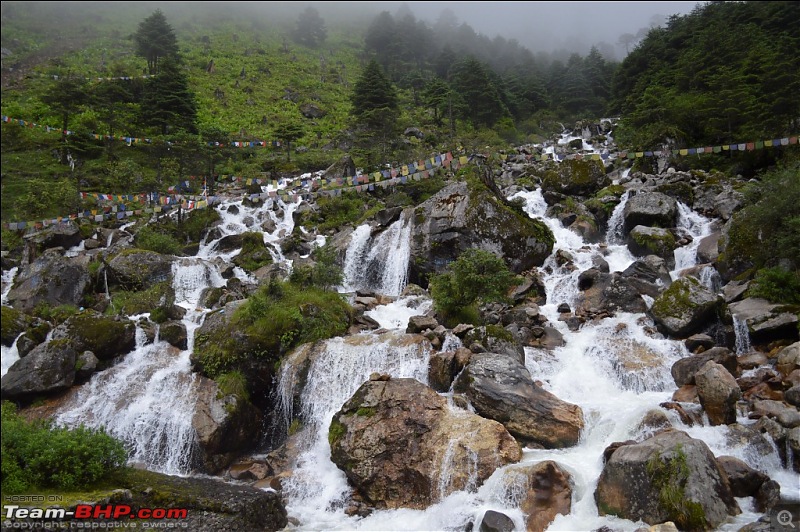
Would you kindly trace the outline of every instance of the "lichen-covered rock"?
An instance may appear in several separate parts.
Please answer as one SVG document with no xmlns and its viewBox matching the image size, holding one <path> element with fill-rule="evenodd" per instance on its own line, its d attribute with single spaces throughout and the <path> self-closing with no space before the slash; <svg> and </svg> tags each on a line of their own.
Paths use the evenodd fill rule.
<svg viewBox="0 0 800 532">
<path fill-rule="evenodd" d="M 78 226 L 73 220 L 67 220 L 55 224 L 24 237 L 25 242 L 32 259 L 37 256 L 43 251 L 47 249 L 59 247 L 68 249 L 79 244 L 84 239 Z"/>
<path fill-rule="evenodd" d="M 571 196 L 588 196 L 611 184 L 611 180 L 607 174 L 602 161 L 587 159 L 568 159 L 557 164 L 549 166 L 542 176 L 542 190 L 548 192 L 554 192 Z"/>
<path fill-rule="evenodd" d="M 675 199 L 660 192 L 644 191 L 631 196 L 626 203 L 623 213 L 625 230 L 629 231 L 638 225 L 654 227 L 670 228 L 675 226 L 678 214 L 677 203 Z"/>
<path fill-rule="evenodd" d="M 636 225 L 630 232 L 628 236 L 627 245 L 632 254 L 636 256 L 656 255 L 672 262 L 674 250 L 677 246 L 675 238 L 671 231 L 667 229 Z"/>
<path fill-rule="evenodd" d="M 3 399 L 28 400 L 39 394 L 48 394 L 62 391 L 70 387 L 75 382 L 77 352 L 68 340 L 53 340 L 35 348 L 26 356 L 16 361 L 2 378 L 0 389 Z"/>
<path fill-rule="evenodd" d="M 534 383 L 527 368 L 516 357 L 491 353 L 481 353 L 472 355 L 470 362 L 460 374 L 454 386 L 456 391 L 465 393 L 476 412 L 485 417 L 499 421 L 524 445 L 548 448 L 561 448 L 577 445 L 584 422 L 581 407 L 561 400 Z"/>
<path fill-rule="evenodd" d="M 520 446 L 501 424 L 464 411 L 451 410 L 446 399 L 415 379 L 370 380 L 364 383 L 333 417 L 329 432 L 331 459 L 346 475 L 348 479 L 367 503 L 376 508 L 405 508 L 422 509 L 456 491 L 478 487 L 500 466 L 519 461 L 521 454 Z"/>
<path fill-rule="evenodd" d="M 155 284 L 172 280 L 172 267 L 173 257 L 150 251 L 138 249 L 126 249 L 114 257 L 108 264 L 108 282 L 113 285 L 119 285 L 126 289 L 138 290 L 148 288 Z"/>
<path fill-rule="evenodd" d="M 687 276 L 677 280 L 656 299 L 649 310 L 650 314 L 661 332 L 670 336 L 680 338 L 685 338 L 694 333 L 701 331 L 715 316 L 722 303 L 721 299 L 700 283 L 696 278 Z"/>
<path fill-rule="evenodd" d="M 8 303 L 15 308 L 24 312 L 30 312 L 42 303 L 50 307 L 56 307 L 61 305 L 80 306 L 90 282 L 90 277 L 88 267 L 88 257 L 84 255 L 72 258 L 64 257 L 58 250 L 47 250 L 38 258 L 19 273 L 12 288 L 8 294 Z"/>
<path fill-rule="evenodd" d="M 73 345 L 78 352 L 92 351 L 99 360 L 106 361 L 132 351 L 135 345 L 135 324 L 128 320 L 120 320 L 104 316 L 94 311 L 87 310 L 71 317 L 53 331 L 53 339 L 66 339 Z"/>
<path fill-rule="evenodd" d="M 253 448 L 259 440 L 259 431 L 262 424 L 260 414 L 256 408 L 245 399 L 236 395 L 224 395 L 215 381 L 198 376 L 197 387 L 197 400 L 192 420 L 192 426 L 196 433 L 199 452 L 199 460 L 204 471 L 213 474 L 217 473 L 229 465 L 245 450 Z"/>
<path fill-rule="evenodd" d="M 518 273 L 542 264 L 552 251 L 554 240 L 552 233 L 542 221 L 532 219 L 521 211 L 508 206 L 480 185 L 469 185 L 465 182 L 456 182 L 445 187 L 414 210 L 414 226 L 412 231 L 411 260 L 409 267 L 409 281 L 420 285 L 431 274 L 440 273 L 463 252 L 471 248 L 477 248 L 492 252 L 504 259 L 511 270 Z"/>
<path fill-rule="evenodd" d="M 741 391 L 735 379 L 725 367 L 712 361 L 708 361 L 700 369 L 695 376 L 699 399 L 709 419 L 711 425 L 731 424 L 736 422 L 736 404 L 742 395 Z"/>
<path fill-rule="evenodd" d="M 733 496 L 728 480 L 709 448 L 703 441 L 691 438 L 686 432 L 669 429 L 641 442 L 621 445 L 612 452 L 606 462 L 595 492 L 595 498 L 600 515 L 614 515 L 627 519 L 654 524 L 672 521 L 682 530 L 714 530 L 731 515 L 736 515 L 741 512 Z"/>
<path fill-rule="evenodd" d="M 756 298 L 747 298 L 727 305 L 730 313 L 746 324 L 751 342 L 764 343 L 776 340 L 789 340 L 795 342 L 800 338 L 798 327 L 800 320 L 800 313 L 783 305 L 771 303 L 767 300 Z"/>
</svg>

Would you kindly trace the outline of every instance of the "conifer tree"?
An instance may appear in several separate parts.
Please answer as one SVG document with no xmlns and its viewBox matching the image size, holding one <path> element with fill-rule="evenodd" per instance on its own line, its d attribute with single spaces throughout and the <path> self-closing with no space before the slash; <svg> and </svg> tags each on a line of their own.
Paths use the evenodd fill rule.
<svg viewBox="0 0 800 532">
<path fill-rule="evenodd" d="M 324 21 L 317 10 L 312 7 L 308 7 L 299 15 L 294 37 L 297 42 L 311 47 L 315 47 L 324 42 L 327 36 L 327 31 Z"/>
<path fill-rule="evenodd" d="M 147 61 L 149 75 L 154 75 L 158 73 L 160 60 L 165 57 L 178 55 L 177 39 L 172 28 L 161 10 L 157 9 L 154 13 L 140 23 L 137 31 L 134 35 L 137 55 L 144 57 Z"/>
<path fill-rule="evenodd" d="M 160 70 L 156 77 L 150 79 L 146 85 L 141 105 L 141 119 L 145 125 L 157 127 L 162 135 L 166 135 L 171 131 L 183 130 L 191 133 L 197 133 L 197 108 L 194 96 L 189 89 L 187 77 L 176 58 L 169 56 L 161 62 Z"/>
</svg>

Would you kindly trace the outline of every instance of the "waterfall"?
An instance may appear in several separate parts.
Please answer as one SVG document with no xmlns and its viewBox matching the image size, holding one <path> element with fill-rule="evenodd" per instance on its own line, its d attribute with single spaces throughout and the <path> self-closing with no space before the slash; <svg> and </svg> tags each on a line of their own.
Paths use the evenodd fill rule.
<svg viewBox="0 0 800 532">
<path fill-rule="evenodd" d="M 293 414 L 284 412 L 283 417 L 300 416 L 310 434 L 306 441 L 307 446 L 298 459 L 298 465 L 284 485 L 284 493 L 290 515 L 295 515 L 303 521 L 303 527 L 312 530 L 336 528 L 340 526 L 351 528 L 354 524 L 338 509 L 350 493 L 344 473 L 331 462 L 328 431 L 333 416 L 368 378 L 372 372 L 388 373 L 394 378 L 413 378 L 427 384 L 429 351 L 424 344 L 410 344 L 396 340 L 403 334 L 397 331 L 374 335 L 361 335 L 347 339 L 335 338 L 325 341 L 322 349 L 310 367 L 301 394 L 301 411 Z M 297 379 L 295 366 L 287 363 L 280 375 L 279 396 L 283 397 L 284 408 L 290 405 Z"/>
<path fill-rule="evenodd" d="M 368 224 L 364 224 L 355 229 L 346 252 L 344 267 L 345 278 L 342 289 L 347 292 L 362 290 L 374 292 L 379 294 L 396 296 L 401 293 L 407 282 L 408 265 L 410 254 L 410 239 L 412 224 L 409 217 L 404 213 L 397 221 L 376 236 L 371 236 L 371 229 Z"/>
<path fill-rule="evenodd" d="M 624 209 L 630 196 L 630 191 L 626 191 L 620 198 L 620 201 L 613 211 L 608 221 L 607 235 L 606 238 L 609 244 L 624 244 Z"/>
<path fill-rule="evenodd" d="M 716 268 L 712 265 L 707 265 L 701 269 L 699 279 L 702 285 L 709 289 L 711 291 L 716 294 L 720 292 L 722 288 L 722 280 Z"/>
<path fill-rule="evenodd" d="M 679 216 L 676 229 L 681 233 L 691 239 L 690 243 L 674 250 L 675 266 L 672 275 L 673 280 L 677 278 L 680 271 L 684 269 L 692 267 L 696 264 L 697 249 L 702 239 L 711 233 L 712 221 L 699 214 L 683 203 L 677 202 Z"/>
<path fill-rule="evenodd" d="M 2 294 L 0 297 L 0 304 L 4 305 L 7 304 L 8 295 L 13 286 L 16 276 L 18 272 L 18 267 L 14 267 L 10 269 L 2 272 Z"/>
<path fill-rule="evenodd" d="M 593 495 L 603 467 L 602 454 L 611 442 L 646 439 L 655 430 L 641 423 L 650 411 L 664 412 L 673 426 L 707 442 L 716 456 L 727 454 L 739 457 L 778 481 L 784 494 L 797 487 L 798 475 L 781 467 L 776 453 L 755 456 L 753 444 L 727 439 L 728 427 L 686 427 L 675 413 L 661 409 L 660 404 L 671 399 L 675 387 L 670 370 L 675 361 L 690 355 L 681 341 L 666 339 L 651 333 L 652 323 L 642 315 L 618 312 L 615 316 L 584 324 L 576 331 L 570 331 L 566 323 L 558 320 L 557 303 L 576 301 L 578 273 L 590 267 L 596 254 L 604 257 L 613 272 L 622 271 L 635 260 L 624 245 L 612 243 L 607 246 L 585 243 L 581 237 L 545 215 L 547 207 L 539 190 L 515 194 L 525 200 L 525 211 L 532 217 L 541 218 L 553 232 L 557 243 L 541 271 L 548 301 L 539 308 L 565 339 L 565 345 L 551 350 L 525 348 L 525 364 L 533 379 L 561 399 L 580 406 L 584 414 L 585 426 L 579 443 L 571 448 L 553 450 L 525 448 L 521 462 L 500 468 L 481 485 L 450 493 L 448 487 L 455 475 L 471 472 L 468 460 L 452 463 L 459 445 L 457 436 L 442 450 L 440 471 L 434 487 L 440 500 L 424 510 L 377 510 L 364 518 L 346 516 L 343 511 L 350 490 L 342 472 L 332 465 L 326 436 L 331 418 L 372 370 L 398 360 L 398 353 L 389 353 L 385 341 L 370 333 L 349 338 L 358 344 L 345 347 L 345 339 L 328 340 L 323 354 L 314 361 L 301 396 L 300 416 L 314 433 L 307 440 L 308 449 L 300 456 L 300 467 L 285 489 L 289 514 L 300 520 L 300 529 L 355 530 L 459 530 L 471 522 L 477 528 L 486 510 L 500 511 L 513 520 L 516 529 L 524 529 L 525 517 L 519 507 L 528 489 L 518 468 L 551 459 L 573 477 L 572 513 L 558 516 L 547 530 L 595 530 L 602 527 L 631 532 L 642 524 L 610 516 L 600 517 Z M 401 297 L 391 305 L 418 305 L 408 310 L 382 305 L 368 313 L 382 325 L 401 328 L 407 315 L 423 308 L 421 301 Z M 367 226 L 355 230 L 348 250 L 352 265 L 357 265 L 373 246 Z M 297 377 L 292 367 L 286 367 L 281 381 L 286 404 L 291 404 Z M 725 530 L 736 530 L 759 516 L 751 507 L 741 503 L 743 511 Z M 425 364 L 418 358 L 406 361 L 406 374 L 424 381 Z M 569 265 L 561 265 L 554 259 L 557 252 L 571 257 Z"/>
<path fill-rule="evenodd" d="M 748 353 L 751 349 L 749 334 L 749 331 L 746 319 L 740 320 L 736 314 L 732 314 L 733 322 L 733 326 L 735 337 L 735 353 L 738 355 L 742 355 Z"/>
<path fill-rule="evenodd" d="M 1 355 L 2 371 L 0 376 L 5 376 L 9 369 L 16 361 L 20 359 L 17 345 L 18 339 L 25 333 L 20 333 L 15 339 L 10 347 L 3 345 L 1 347 Z"/>
<path fill-rule="evenodd" d="M 72 426 L 83 424 L 92 428 L 104 427 L 109 434 L 123 441 L 129 452 L 129 462 L 143 465 L 148 469 L 170 474 L 189 474 L 195 437 L 192 422 L 194 410 L 193 375 L 190 368 L 189 350 L 176 354 L 174 348 L 160 341 L 145 346 L 145 332 L 138 326 L 136 348 L 111 368 L 95 374 L 89 382 L 79 389 L 73 399 L 63 407 L 56 417 L 56 423 Z"/>
</svg>

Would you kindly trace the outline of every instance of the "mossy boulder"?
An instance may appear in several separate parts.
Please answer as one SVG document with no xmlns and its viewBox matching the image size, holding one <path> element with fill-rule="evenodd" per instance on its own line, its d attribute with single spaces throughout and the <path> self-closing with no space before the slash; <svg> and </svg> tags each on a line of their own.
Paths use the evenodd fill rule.
<svg viewBox="0 0 800 532">
<path fill-rule="evenodd" d="M 233 263 L 247 271 L 252 272 L 273 262 L 271 253 L 264 241 L 262 233 L 254 232 L 246 232 L 241 235 L 241 251 L 232 260 Z"/>
<path fill-rule="evenodd" d="M 623 212 L 625 230 L 629 231 L 638 225 L 666 228 L 670 228 L 676 225 L 678 215 L 677 200 L 663 193 L 651 191 L 642 191 L 630 197 L 625 205 Z"/>
<path fill-rule="evenodd" d="M 72 258 L 65 257 L 57 250 L 47 250 L 38 258 L 21 271 L 8 295 L 8 301 L 10 305 L 24 312 L 30 312 L 40 304 L 55 307 L 63 305 L 80 306 L 90 284 L 90 276 L 88 266 L 88 257 L 84 255 Z"/>
<path fill-rule="evenodd" d="M 607 174 L 602 161 L 587 159 L 569 159 L 558 163 L 551 164 L 542 176 L 542 185 L 543 192 L 554 192 L 571 196 L 589 196 L 611 184 L 611 180 Z"/>
<path fill-rule="evenodd" d="M 654 302 L 649 311 L 656 324 L 657 328 L 664 334 L 678 338 L 685 338 L 704 329 L 715 318 L 723 303 L 721 299 L 704 286 L 694 277 L 688 276 L 679 279 L 672 283 Z"/>
<path fill-rule="evenodd" d="M 75 382 L 77 353 L 68 339 L 53 340 L 45 344 L 40 344 L 24 357 L 15 362 L 3 377 L 0 386 L 3 399 L 19 400 L 24 401 L 32 399 L 37 396 L 56 393 L 68 389 Z"/>
<path fill-rule="evenodd" d="M 137 290 L 146 289 L 156 284 L 172 280 L 172 264 L 174 257 L 146 250 L 136 249 L 127 249 L 115 256 L 108 264 L 108 280 L 111 285 L 118 285 L 129 290 Z"/>
<path fill-rule="evenodd" d="M 71 317 L 53 331 L 53 339 L 66 339 L 73 345 L 78 352 L 92 351 L 99 360 L 107 361 L 130 352 L 135 346 L 135 325 L 130 320 L 121 320 L 104 316 L 94 311 L 87 310 Z"/>
<path fill-rule="evenodd" d="M 31 321 L 30 317 L 19 310 L 3 305 L 1 308 L 2 313 L 0 327 L 0 340 L 3 346 L 10 347 L 18 336 L 27 329 Z"/>
<path fill-rule="evenodd" d="M 551 252 L 554 244 L 554 237 L 544 222 L 532 219 L 521 210 L 508 205 L 499 199 L 480 183 L 457 182 L 447 186 L 415 209 L 409 270 L 409 282 L 426 286 L 430 274 L 445 272 L 449 264 L 468 249 L 477 248 L 492 252 L 504 259 L 509 268 L 515 273 L 520 273 L 535 266 L 540 266 Z"/>
<path fill-rule="evenodd" d="M 628 236 L 627 243 L 628 248 L 633 255 L 641 257 L 651 255 L 655 255 L 663 258 L 670 262 L 674 261 L 674 251 L 677 246 L 675 238 L 672 232 L 666 229 L 636 225 L 630 232 Z"/>
<path fill-rule="evenodd" d="M 741 513 L 732 493 L 728 480 L 709 448 L 702 440 L 694 439 L 684 432 L 669 429 L 639 443 L 629 444 L 607 449 L 607 458 L 595 492 L 595 499 L 600 515 L 613 515 L 636 521 L 641 520 L 652 525 L 672 520 L 680 530 L 714 530 L 731 516 Z"/>
</svg>

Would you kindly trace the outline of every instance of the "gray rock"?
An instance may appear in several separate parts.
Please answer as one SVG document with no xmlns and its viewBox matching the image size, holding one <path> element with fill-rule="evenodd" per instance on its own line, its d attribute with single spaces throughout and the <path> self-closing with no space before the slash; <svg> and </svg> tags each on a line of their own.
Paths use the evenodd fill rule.
<svg viewBox="0 0 800 532">
<path fill-rule="evenodd" d="M 73 258 L 65 258 L 58 250 L 52 249 L 44 252 L 40 257 L 30 264 L 19 273 L 12 288 L 8 294 L 8 303 L 16 309 L 26 312 L 30 312 L 38 305 L 43 303 L 50 307 L 56 307 L 61 305 L 80 306 L 90 282 L 88 267 L 88 257 L 84 255 Z"/>
<path fill-rule="evenodd" d="M 643 191 L 631 196 L 625 206 L 623 214 L 625 231 L 629 231 L 638 225 L 654 227 L 674 227 L 677 220 L 677 203 L 675 199 L 660 192 Z"/>
<path fill-rule="evenodd" d="M 49 394 L 62 391 L 72 386 L 75 380 L 77 352 L 70 343 L 65 341 L 51 341 L 36 347 L 26 356 L 16 361 L 9 369 L 0 382 L 0 389 L 3 399 L 22 400 L 28 400 L 39 394 Z"/>
</svg>

